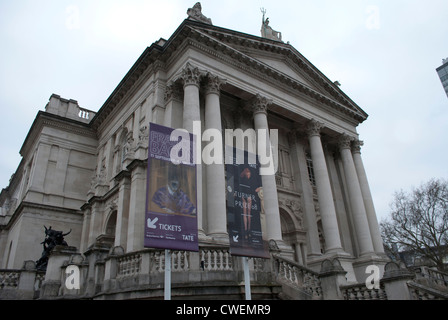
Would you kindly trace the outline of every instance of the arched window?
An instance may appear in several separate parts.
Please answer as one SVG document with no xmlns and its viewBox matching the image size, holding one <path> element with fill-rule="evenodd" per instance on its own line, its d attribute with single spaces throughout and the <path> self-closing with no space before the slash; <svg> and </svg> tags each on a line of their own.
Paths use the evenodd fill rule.
<svg viewBox="0 0 448 320">
<path fill-rule="evenodd" d="M 106 224 L 105 233 L 107 236 L 111 236 L 113 237 L 115 236 L 116 226 L 117 215 L 117 211 L 116 210 L 112 212 L 109 217 Z"/>
</svg>

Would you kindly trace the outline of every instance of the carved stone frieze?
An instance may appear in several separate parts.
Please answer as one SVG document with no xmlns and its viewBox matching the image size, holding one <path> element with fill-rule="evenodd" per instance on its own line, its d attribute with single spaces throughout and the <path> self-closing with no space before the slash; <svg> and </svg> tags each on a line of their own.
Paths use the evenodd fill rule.
<svg viewBox="0 0 448 320">
<path fill-rule="evenodd" d="M 287 209 L 294 214 L 295 218 L 297 219 L 299 228 L 303 229 L 303 209 L 301 201 L 301 199 L 280 198 L 279 201 L 279 206 Z"/>
</svg>

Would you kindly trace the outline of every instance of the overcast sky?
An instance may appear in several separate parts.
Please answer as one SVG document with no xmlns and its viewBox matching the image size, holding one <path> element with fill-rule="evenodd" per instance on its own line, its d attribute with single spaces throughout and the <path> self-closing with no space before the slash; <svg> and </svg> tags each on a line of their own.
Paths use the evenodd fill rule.
<svg viewBox="0 0 448 320">
<path fill-rule="evenodd" d="M 365 143 L 362 154 L 379 219 L 388 214 L 394 191 L 407 190 L 433 177 L 448 178 L 448 100 L 435 70 L 448 55 L 448 0 L 417 1 L 413 0 L 306 0 L 234 0 L 228 1 L 202 0 L 203 14 L 212 19 L 214 25 L 260 36 L 261 16 L 260 7 L 265 7 L 273 29 L 282 32 L 284 42 L 288 41 L 332 81 L 338 80 L 342 84 L 341 89 L 369 114 L 369 118 L 357 128 L 361 138 Z M 100 108 L 146 47 L 161 38 L 168 39 L 185 18 L 187 9 L 194 5 L 195 0 L 14 0 L 0 0 L 0 137 L 0 189 L 7 186 L 21 159 L 19 151 L 38 111 L 43 110 L 52 92 L 65 98 L 77 100 L 82 107 L 96 111 Z"/>
</svg>

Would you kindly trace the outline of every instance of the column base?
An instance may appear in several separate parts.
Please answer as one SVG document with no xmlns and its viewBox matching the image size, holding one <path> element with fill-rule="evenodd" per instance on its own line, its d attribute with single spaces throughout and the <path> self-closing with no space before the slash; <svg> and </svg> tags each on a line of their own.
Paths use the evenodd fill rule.
<svg viewBox="0 0 448 320">
<path fill-rule="evenodd" d="M 354 256 L 346 252 L 341 249 L 334 249 L 324 253 L 320 256 L 313 259 L 310 258 L 307 265 L 308 267 L 317 272 L 321 271 L 322 262 L 325 260 L 331 260 L 338 259 L 343 269 L 347 272 L 345 276 L 347 283 L 357 283 L 356 274 L 353 267 Z"/>
<path fill-rule="evenodd" d="M 208 239 L 212 242 L 216 242 L 218 244 L 227 245 L 231 244 L 229 242 L 229 235 L 226 233 L 212 233 L 207 235 Z"/>
<path fill-rule="evenodd" d="M 366 273 L 367 267 L 373 265 L 378 267 L 380 272 L 380 278 L 382 278 L 384 271 L 384 267 L 390 260 L 389 258 L 381 257 L 374 253 L 369 254 L 365 254 L 357 259 L 353 262 L 353 266 L 356 276 L 358 283 L 363 283 L 366 281 L 367 277 L 371 275 L 371 273 Z"/>
</svg>

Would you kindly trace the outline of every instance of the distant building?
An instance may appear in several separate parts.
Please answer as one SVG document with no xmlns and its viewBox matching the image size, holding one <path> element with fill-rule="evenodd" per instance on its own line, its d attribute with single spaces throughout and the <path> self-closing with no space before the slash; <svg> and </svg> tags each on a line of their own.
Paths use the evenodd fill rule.
<svg viewBox="0 0 448 320">
<path fill-rule="evenodd" d="M 438 74 L 444 88 L 445 92 L 448 98 L 448 57 L 447 59 L 443 59 L 442 62 L 443 64 L 439 67 L 436 70 Z"/>
</svg>

